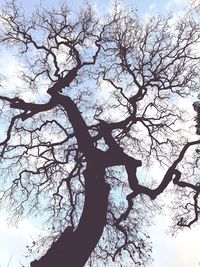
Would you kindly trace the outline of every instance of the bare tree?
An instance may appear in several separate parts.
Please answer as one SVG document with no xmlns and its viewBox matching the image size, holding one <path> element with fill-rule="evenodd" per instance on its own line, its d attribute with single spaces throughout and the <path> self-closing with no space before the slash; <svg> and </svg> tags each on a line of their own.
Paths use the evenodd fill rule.
<svg viewBox="0 0 200 267">
<path fill-rule="evenodd" d="M 191 119 L 181 101 L 194 95 L 199 89 L 199 59 L 197 47 L 200 39 L 200 26 L 196 16 L 189 12 L 176 20 L 172 15 L 152 17 L 142 22 L 135 11 L 118 3 L 114 3 L 108 15 L 100 19 L 94 9 L 88 5 L 75 14 L 64 4 L 56 10 L 46 10 L 41 7 L 37 9 L 31 17 L 26 16 L 13 0 L 5 4 L 0 13 L 1 33 L 0 39 L 1 45 L 12 51 L 18 57 L 20 84 L 10 83 L 11 88 L 6 88 L 6 84 L 2 79 L 2 92 L 0 96 L 2 129 L 0 146 L 1 172 L 1 200 L 7 205 L 13 220 L 23 216 L 40 216 L 46 219 L 51 240 L 51 246 L 44 256 L 31 263 L 32 267 L 43 266 L 95 266 L 97 261 L 108 266 L 112 260 L 116 266 L 130 266 L 130 260 L 137 266 L 145 266 L 151 257 L 151 246 L 146 229 L 152 216 L 159 208 L 159 203 L 156 199 L 170 184 L 174 184 L 174 192 L 177 197 L 174 222 L 178 228 L 185 226 L 189 227 L 198 220 L 199 211 L 198 200 L 200 189 L 198 170 L 199 166 L 199 139 L 191 139 L 195 136 L 193 127 L 187 128 Z M 159 166 L 165 174 L 161 178 L 158 172 L 151 175 L 153 169 Z M 33 98 L 28 100 L 23 95 L 28 91 Z"/>
</svg>

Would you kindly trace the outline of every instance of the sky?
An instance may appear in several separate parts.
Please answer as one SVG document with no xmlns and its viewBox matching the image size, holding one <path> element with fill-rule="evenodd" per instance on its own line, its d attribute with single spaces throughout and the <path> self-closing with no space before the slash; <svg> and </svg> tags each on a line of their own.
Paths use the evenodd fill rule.
<svg viewBox="0 0 200 267">
<path fill-rule="evenodd" d="M 200 227 L 195 227 L 191 229 L 188 229 L 179 234 L 175 237 L 172 237 L 166 232 L 171 222 L 169 216 L 161 215 L 157 215 L 154 220 L 154 225 L 149 229 L 151 238 L 153 243 L 153 254 L 154 262 L 151 267 L 196 267 L 200 266 L 199 242 L 200 234 Z M 32 242 L 35 237 L 41 232 L 41 229 L 35 226 L 33 222 L 26 219 L 24 219 L 16 226 L 9 226 L 6 221 L 6 212 L 3 210 L 0 214 L 0 267 L 18 267 L 22 266 L 21 263 L 31 262 L 32 258 L 26 260 L 24 256 L 27 250 L 26 246 Z M 133 1 L 127 0 L 125 2 L 134 6 L 138 11 L 141 17 L 145 17 L 154 13 L 161 12 L 164 10 L 169 11 L 170 9 L 177 13 L 184 8 L 186 1 L 182 0 L 137 0 Z M 37 4 L 41 3 L 41 5 L 45 7 L 56 6 L 58 2 L 57 0 L 37 0 L 33 1 L 25 0 L 21 0 L 22 4 L 27 11 L 27 12 L 31 12 Z M 0 57 L 0 71 L 11 72 L 15 67 L 15 61 L 9 60 L 5 63 L 4 58 Z M 91 0 L 90 3 L 95 4 L 98 10 L 103 13 L 108 7 L 108 0 Z M 81 1 L 80 0 L 71 2 L 67 1 L 72 8 L 76 8 Z M 4 0 L 0 0 L 0 4 L 4 4 Z"/>
</svg>

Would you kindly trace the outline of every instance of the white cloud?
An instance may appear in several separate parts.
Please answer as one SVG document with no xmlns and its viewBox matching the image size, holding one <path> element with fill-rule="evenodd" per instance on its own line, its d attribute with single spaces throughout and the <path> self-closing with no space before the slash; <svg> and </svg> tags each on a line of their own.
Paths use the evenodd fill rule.
<svg viewBox="0 0 200 267">
<path fill-rule="evenodd" d="M 26 86 L 20 75 L 24 69 L 15 56 L 12 55 L 9 51 L 3 50 L 0 53 L 0 94 L 6 95 L 5 94 L 9 95 L 9 97 L 12 97 L 17 94 L 18 95 L 26 101 L 35 101 L 43 99 L 47 96 L 46 89 L 45 91 L 42 84 L 37 90 L 39 91 L 34 91 L 30 88 L 28 84 Z"/>
<path fill-rule="evenodd" d="M 183 231 L 179 233 L 176 237 L 172 237 L 166 233 L 166 231 L 170 223 L 169 217 L 163 215 L 155 217 L 155 224 L 152 228 L 151 234 L 153 243 L 153 256 L 155 260 L 152 267 L 166 267 L 170 266 L 175 267 L 175 266 L 186 267 L 193 267 L 197 266 L 200 262 L 199 249 L 199 235 L 197 234 L 200 230 L 199 227 L 194 227 L 191 229 L 183 229 Z"/>
<path fill-rule="evenodd" d="M 26 246 L 31 244 L 32 243 L 34 238 L 37 238 L 38 235 L 42 233 L 42 230 L 36 227 L 26 220 L 22 220 L 17 227 L 9 226 L 5 221 L 5 220 L 4 216 L 0 216 L 0 241 L 1 239 L 0 246 L 0 267 L 8 266 L 7 265 L 10 260 L 10 262 L 9 267 L 21 267 L 20 262 L 26 264 L 27 264 L 32 260 L 31 258 L 27 259 L 25 257 L 26 253 L 27 255 L 27 250 Z"/>
<path fill-rule="evenodd" d="M 176 4 L 184 4 L 185 2 L 185 0 L 174 0 L 172 1 Z"/>
<path fill-rule="evenodd" d="M 0 74 L 4 76 L 8 84 L 12 87 L 14 87 L 13 85 L 17 86 L 16 85 L 20 86 L 21 84 L 21 82 L 19 78 L 17 77 L 17 73 L 22 70 L 21 66 L 20 66 L 18 61 L 17 63 L 17 59 L 9 53 L 3 50 L 0 54 Z M 9 88 L 10 90 L 12 89 L 10 88 Z"/>
<path fill-rule="evenodd" d="M 167 2 L 166 3 L 164 7 L 165 10 L 176 10 L 178 7 L 178 9 L 182 9 L 186 6 L 187 2 L 186 0 L 170 0 Z"/>
<path fill-rule="evenodd" d="M 152 4 L 149 6 L 149 10 L 154 10 L 156 8 L 156 4 Z"/>
</svg>

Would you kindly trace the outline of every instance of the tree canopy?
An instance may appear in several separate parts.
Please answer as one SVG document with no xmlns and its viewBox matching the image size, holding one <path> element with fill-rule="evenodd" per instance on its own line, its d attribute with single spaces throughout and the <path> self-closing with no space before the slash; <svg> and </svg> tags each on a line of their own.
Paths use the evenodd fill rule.
<svg viewBox="0 0 200 267">
<path fill-rule="evenodd" d="M 162 206 L 158 198 L 164 191 L 175 198 L 173 209 L 175 229 L 190 227 L 198 220 L 199 212 L 198 198 L 200 193 L 199 172 L 199 139 L 195 132 L 193 117 L 188 111 L 199 90 L 199 80 L 200 52 L 198 48 L 200 37 L 200 27 L 198 15 L 198 5 L 193 9 L 189 8 L 180 16 L 176 18 L 173 14 L 152 16 L 145 20 L 140 18 L 135 10 L 118 2 L 114 3 L 105 17 L 100 17 L 95 8 L 87 4 L 77 12 L 73 12 L 65 3 L 56 9 L 49 10 L 39 7 L 31 16 L 27 16 L 15 1 L 9 1 L 1 8 L 0 19 L 0 44 L 15 56 L 18 63 L 18 82 L 1 77 L 0 101 L 1 139 L 0 143 L 1 193 L 1 201 L 8 209 L 13 220 L 26 216 L 38 216 L 45 220 L 49 231 L 50 249 L 42 258 L 31 263 L 31 266 L 84 266 L 109 266 L 113 261 L 116 266 L 131 266 L 131 261 L 137 266 L 146 266 L 151 257 L 151 245 L 147 229 L 152 217 Z M 197 130 L 199 125 L 197 116 Z"/>
</svg>

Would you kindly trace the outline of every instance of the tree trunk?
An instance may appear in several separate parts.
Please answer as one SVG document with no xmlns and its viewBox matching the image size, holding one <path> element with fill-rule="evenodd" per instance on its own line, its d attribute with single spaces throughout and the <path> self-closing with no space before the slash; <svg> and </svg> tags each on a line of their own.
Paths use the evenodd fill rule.
<svg viewBox="0 0 200 267">
<path fill-rule="evenodd" d="M 106 218 L 108 202 L 108 197 L 110 189 L 109 185 L 105 183 L 104 174 L 104 170 L 99 170 L 98 166 L 88 166 L 84 173 L 85 181 L 85 201 L 83 210 L 78 227 L 74 232 L 68 227 L 61 236 L 52 246 L 48 251 L 39 261 L 35 261 L 31 263 L 31 267 L 83 267 L 97 244 L 103 232 L 104 227 L 106 223 Z"/>
</svg>

